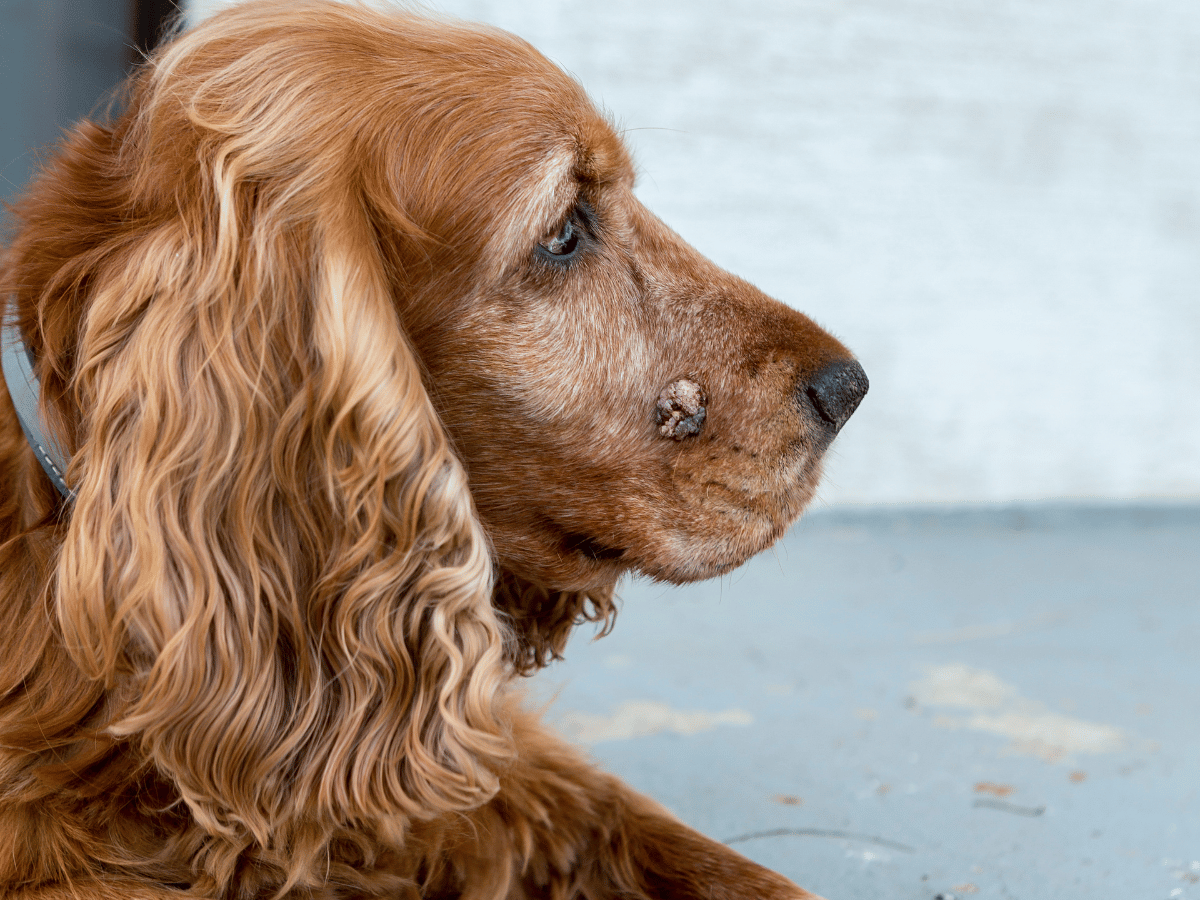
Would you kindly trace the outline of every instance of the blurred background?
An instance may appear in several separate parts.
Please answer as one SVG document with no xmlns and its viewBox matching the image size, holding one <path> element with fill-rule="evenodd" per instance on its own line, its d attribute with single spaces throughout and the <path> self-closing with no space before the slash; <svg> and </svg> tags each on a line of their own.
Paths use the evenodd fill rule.
<svg viewBox="0 0 1200 900">
<path fill-rule="evenodd" d="M 1200 897 L 1200 410 L 1200 5 L 1192 0 L 660 0 L 569 4 L 544 0 L 445 0 L 431 8 L 514 30 L 578 77 L 624 131 L 640 165 L 639 196 L 713 260 L 817 319 L 861 357 L 872 391 L 836 442 L 816 509 L 778 547 L 722 581 L 676 589 L 630 581 L 616 633 L 595 645 L 582 630 L 561 663 L 533 683 L 556 702 L 549 718 L 602 761 L 702 830 L 831 898 L 1176 900 Z M 175 11 L 169 2 L 0 0 L 0 195 L 12 199 L 63 126 L 95 109 Z M 181 10 L 193 22 L 219 6 L 196 0 Z"/>
</svg>

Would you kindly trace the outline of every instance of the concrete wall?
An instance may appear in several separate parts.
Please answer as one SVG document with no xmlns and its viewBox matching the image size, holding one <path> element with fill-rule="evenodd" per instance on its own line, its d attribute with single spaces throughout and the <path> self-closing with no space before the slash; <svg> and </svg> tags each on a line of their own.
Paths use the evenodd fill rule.
<svg viewBox="0 0 1200 900">
<path fill-rule="evenodd" d="M 123 77 L 130 57 L 128 31 L 131 17 L 127 0 L 0 0 L 0 201 L 11 201 L 28 181 L 44 148 L 54 143 L 68 125 L 97 109 L 104 110 L 104 99 Z"/>
<path fill-rule="evenodd" d="M 827 505 L 1058 498 L 1200 498 L 1200 4 L 1188 0 L 766 0 L 752 6 L 704 0 L 613 0 L 589 4 L 519 0 L 444 0 L 445 12 L 492 22 L 520 33 L 577 75 L 625 129 L 643 168 L 642 198 L 711 257 L 818 319 L 859 353 L 873 382 L 871 393 L 836 445 L 822 497 Z"/>
</svg>

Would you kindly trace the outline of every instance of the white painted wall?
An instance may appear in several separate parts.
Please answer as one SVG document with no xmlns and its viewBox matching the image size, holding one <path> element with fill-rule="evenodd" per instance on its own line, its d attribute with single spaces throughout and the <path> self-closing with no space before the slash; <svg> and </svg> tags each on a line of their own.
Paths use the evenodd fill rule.
<svg viewBox="0 0 1200 900">
<path fill-rule="evenodd" d="M 836 445 L 822 497 L 827 505 L 1062 498 L 1200 498 L 1200 3 L 1190 0 L 768 0 L 751 5 L 704 0 L 616 0 L 587 4 L 521 0 L 444 0 L 437 9 L 495 23 L 523 35 L 577 76 L 627 130 L 643 171 L 638 193 L 659 214 L 713 259 L 816 318 L 858 352 L 872 380 L 871 393 Z"/>
</svg>

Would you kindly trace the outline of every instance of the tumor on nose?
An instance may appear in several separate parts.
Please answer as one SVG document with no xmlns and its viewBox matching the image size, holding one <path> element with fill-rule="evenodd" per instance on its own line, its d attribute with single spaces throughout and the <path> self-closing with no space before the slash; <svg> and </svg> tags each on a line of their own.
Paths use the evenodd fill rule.
<svg viewBox="0 0 1200 900">
<path fill-rule="evenodd" d="M 869 383 L 865 372 L 859 363 L 852 359 L 829 362 L 815 374 L 803 390 L 820 416 L 836 434 L 850 417 L 868 391 Z"/>
</svg>

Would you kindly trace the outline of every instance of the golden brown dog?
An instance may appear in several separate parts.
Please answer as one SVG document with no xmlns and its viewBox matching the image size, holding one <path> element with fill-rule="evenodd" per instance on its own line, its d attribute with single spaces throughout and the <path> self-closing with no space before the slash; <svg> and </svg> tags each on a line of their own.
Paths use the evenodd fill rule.
<svg viewBox="0 0 1200 900">
<path fill-rule="evenodd" d="M 6 392 L 0 404 L 0 894 L 19 900 L 309 897 L 797 900 L 811 895 L 689 829 L 554 738 L 518 707 L 513 681 L 559 654 L 574 623 L 611 619 L 613 584 L 627 571 L 678 583 L 723 574 L 776 541 L 812 497 L 824 451 L 866 390 L 865 375 L 843 347 L 809 320 L 706 261 L 634 200 L 631 163 L 618 137 L 574 82 L 523 42 L 499 31 L 312 0 L 268 0 L 225 11 L 167 46 L 132 79 L 127 110 L 110 125 L 81 123 L 18 204 L 0 285 L 41 382 L 41 421 L 68 460 L 65 497 L 44 474 Z"/>
</svg>

